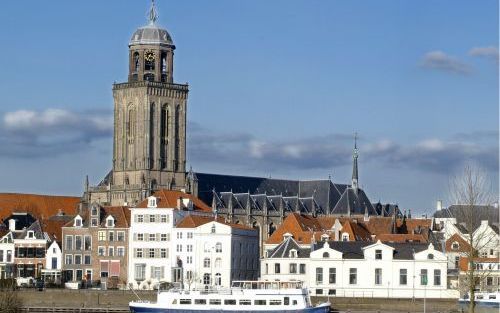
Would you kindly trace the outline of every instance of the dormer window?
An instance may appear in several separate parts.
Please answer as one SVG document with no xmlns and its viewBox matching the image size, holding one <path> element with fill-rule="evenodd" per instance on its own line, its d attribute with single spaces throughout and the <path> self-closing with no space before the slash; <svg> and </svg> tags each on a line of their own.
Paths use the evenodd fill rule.
<svg viewBox="0 0 500 313">
<path fill-rule="evenodd" d="M 106 227 L 113 227 L 115 226 L 115 222 L 113 217 L 112 216 L 108 216 L 106 219 Z"/>
<path fill-rule="evenodd" d="M 216 233 L 216 227 L 214 223 L 211 228 L 211 233 Z"/>
<path fill-rule="evenodd" d="M 74 227 L 81 227 L 82 225 L 82 218 L 80 216 L 76 216 L 74 222 Z"/>
<path fill-rule="evenodd" d="M 430 260 L 434 259 L 434 255 L 432 254 L 428 254 L 427 258 Z"/>
<path fill-rule="evenodd" d="M 98 210 L 97 206 L 92 206 L 91 213 L 92 216 L 97 216 L 98 214 Z"/>
<path fill-rule="evenodd" d="M 375 250 L 375 259 L 377 260 L 381 260 L 382 258 L 382 250 Z"/>
<path fill-rule="evenodd" d="M 297 250 L 293 249 L 292 248 L 289 252 L 289 257 L 292 258 L 296 258 L 297 256 Z"/>
<path fill-rule="evenodd" d="M 452 250 L 458 250 L 459 248 L 459 243 L 457 242 L 453 242 L 452 245 Z"/>
<path fill-rule="evenodd" d="M 35 238 L 34 233 L 34 231 L 28 231 L 27 234 L 27 238 L 29 239 L 33 239 Z"/>
<path fill-rule="evenodd" d="M 349 234 L 347 233 L 343 233 L 342 236 L 342 241 L 349 241 Z"/>
<path fill-rule="evenodd" d="M 324 252 L 323 254 L 323 258 L 329 258 L 329 253 L 328 252 Z"/>
<path fill-rule="evenodd" d="M 149 196 L 151 197 L 148 197 L 148 208 L 156 208 L 157 206 L 157 198 L 153 196 Z"/>
</svg>

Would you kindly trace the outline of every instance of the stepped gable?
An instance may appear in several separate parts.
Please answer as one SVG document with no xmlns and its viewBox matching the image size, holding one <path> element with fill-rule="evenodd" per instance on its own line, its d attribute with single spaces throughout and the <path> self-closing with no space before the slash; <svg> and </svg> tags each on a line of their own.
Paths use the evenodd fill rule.
<svg viewBox="0 0 500 313">
<path fill-rule="evenodd" d="M 198 198 L 190 194 L 175 190 L 162 189 L 157 191 L 153 194 L 157 199 L 157 207 L 164 208 L 178 208 L 178 199 L 188 199 L 192 200 L 193 204 L 193 209 L 197 211 L 212 212 L 212 208 Z M 148 208 L 148 201 L 146 198 L 135 207 L 140 208 Z"/>
<path fill-rule="evenodd" d="M 26 212 L 31 214 L 38 219 L 45 219 L 55 215 L 59 212 L 63 212 L 68 215 L 75 215 L 77 211 L 81 198 L 79 197 L 31 194 L 13 193 L 0 193 L 0 219 L 5 219 L 14 212 Z"/>
</svg>

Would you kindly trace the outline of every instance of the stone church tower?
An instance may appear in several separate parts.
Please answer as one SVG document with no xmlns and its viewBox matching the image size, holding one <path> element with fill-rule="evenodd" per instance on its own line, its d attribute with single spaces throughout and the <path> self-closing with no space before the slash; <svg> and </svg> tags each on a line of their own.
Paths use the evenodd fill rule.
<svg viewBox="0 0 500 313">
<path fill-rule="evenodd" d="M 87 200 L 114 205 L 133 204 L 145 198 L 155 190 L 163 188 L 172 189 L 185 189 L 186 169 L 186 120 L 188 85 L 174 83 L 173 72 L 175 46 L 169 33 L 157 25 L 157 14 L 153 0 L 149 13 L 147 25 L 139 28 L 135 31 L 129 43 L 129 65 L 128 82 L 113 84 L 114 110 L 114 130 L 112 170 L 98 186 L 85 188 Z"/>
</svg>

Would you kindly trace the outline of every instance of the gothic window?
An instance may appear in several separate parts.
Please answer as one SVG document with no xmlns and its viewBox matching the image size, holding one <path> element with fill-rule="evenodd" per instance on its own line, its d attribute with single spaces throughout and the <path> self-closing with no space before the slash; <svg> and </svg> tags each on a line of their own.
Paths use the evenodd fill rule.
<svg viewBox="0 0 500 313">
<path fill-rule="evenodd" d="M 175 131 L 174 136 L 175 134 L 175 157 L 174 170 L 175 172 L 178 168 L 177 165 L 179 161 L 179 155 L 180 151 L 179 142 L 179 136 L 180 138 L 179 129 L 180 111 L 180 107 L 181 106 L 177 105 L 175 111 L 175 119 L 174 123 Z"/>
<path fill-rule="evenodd" d="M 130 137 L 128 138 L 132 138 L 135 136 L 136 126 L 136 112 L 134 109 L 130 109 L 129 112 L 128 116 L 127 131 L 127 135 Z"/>
<path fill-rule="evenodd" d="M 168 140 L 168 131 L 170 126 L 169 119 L 169 110 L 167 104 L 166 104 L 164 105 L 163 105 L 161 110 L 160 129 L 160 141 L 161 139 L 160 151 L 161 167 L 164 168 L 166 167 L 167 152 Z"/>
<path fill-rule="evenodd" d="M 270 237 L 274 232 L 276 229 L 276 225 L 275 227 L 274 223 L 270 223 L 269 226 L 268 233 Z"/>
<path fill-rule="evenodd" d="M 166 53 L 162 53 L 161 62 L 161 69 L 162 73 L 166 73 L 167 71 L 167 57 Z"/>
<path fill-rule="evenodd" d="M 144 76 L 144 80 L 147 81 L 154 81 L 155 79 L 155 78 L 154 74 L 150 73 L 146 73 Z"/>
</svg>

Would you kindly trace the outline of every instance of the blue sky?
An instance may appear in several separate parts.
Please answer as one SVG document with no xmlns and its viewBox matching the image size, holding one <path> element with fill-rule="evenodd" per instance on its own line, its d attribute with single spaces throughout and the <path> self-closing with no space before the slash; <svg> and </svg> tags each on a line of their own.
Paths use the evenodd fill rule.
<svg viewBox="0 0 500 313">
<path fill-rule="evenodd" d="M 432 210 L 437 199 L 448 200 L 448 179 L 467 162 L 477 162 L 491 175 L 494 190 L 498 190 L 498 1 L 238 1 L 224 0 L 202 1 L 174 1 L 158 0 L 159 23 L 168 29 L 176 45 L 174 80 L 190 84 L 188 119 L 188 162 L 196 171 L 307 179 L 332 177 L 335 182 L 350 182 L 353 132 L 360 133 L 360 182 L 373 201 L 390 201 L 421 212 Z M 128 41 L 135 28 L 144 24 L 149 1 L 103 1 L 11 1 L 3 3 L 0 13 L 0 33 L 2 51 L 0 85 L 0 191 L 80 195 L 85 173 L 96 184 L 111 166 L 112 99 L 111 84 L 126 80 Z"/>
</svg>

